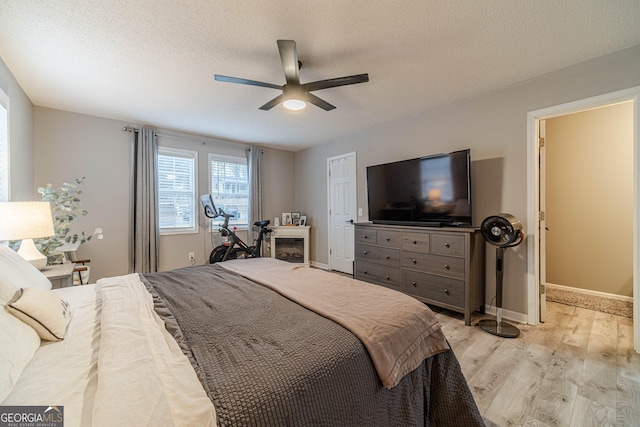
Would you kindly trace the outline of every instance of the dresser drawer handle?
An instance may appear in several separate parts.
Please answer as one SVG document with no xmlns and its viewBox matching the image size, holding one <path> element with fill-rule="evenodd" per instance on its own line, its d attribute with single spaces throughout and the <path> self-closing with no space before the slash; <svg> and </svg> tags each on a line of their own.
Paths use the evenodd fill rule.
<svg viewBox="0 0 640 427">
<path fill-rule="evenodd" d="M 417 264 L 417 260 L 416 259 L 412 259 L 412 262 L 415 264 Z"/>
<path fill-rule="evenodd" d="M 414 281 L 413 280 L 412 285 L 415 287 L 417 287 L 417 283 Z"/>
<path fill-rule="evenodd" d="M 363 274 L 366 274 L 364 275 L 368 274 L 368 271 L 367 270 L 364 270 Z"/>
<path fill-rule="evenodd" d="M 386 280 L 390 280 L 390 276 L 387 275 L 386 278 Z"/>
<path fill-rule="evenodd" d="M 390 238 L 388 237 L 385 239 L 388 243 L 390 240 Z"/>
<path fill-rule="evenodd" d="M 388 254 L 386 255 L 385 256 L 386 259 L 390 259 L 390 257 Z"/>
<path fill-rule="evenodd" d="M 416 242 L 418 241 L 414 240 L 411 242 L 415 245 L 418 243 Z"/>
<path fill-rule="evenodd" d="M 445 289 L 444 292 L 445 294 L 449 295 L 450 293 L 448 289 Z"/>
<path fill-rule="evenodd" d="M 450 270 L 450 266 L 447 264 L 445 264 L 444 267 L 446 270 Z"/>
<path fill-rule="evenodd" d="M 447 248 L 451 247 L 450 246 L 450 244 L 448 243 L 444 243 L 444 246 Z"/>
<path fill-rule="evenodd" d="M 368 235 L 364 235 L 363 238 L 366 239 L 368 238 Z"/>
<path fill-rule="evenodd" d="M 363 250 L 363 255 L 367 255 L 368 253 L 369 252 L 365 250 L 364 252 Z"/>
</svg>

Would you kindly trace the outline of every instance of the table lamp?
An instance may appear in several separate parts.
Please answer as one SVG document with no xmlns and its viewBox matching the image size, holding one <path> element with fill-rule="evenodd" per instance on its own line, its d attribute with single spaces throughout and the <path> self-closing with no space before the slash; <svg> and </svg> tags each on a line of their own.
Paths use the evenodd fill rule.
<svg viewBox="0 0 640 427">
<path fill-rule="evenodd" d="M 36 247 L 32 239 L 52 236 L 55 234 L 50 203 L 46 202 L 0 202 L 0 241 L 23 240 L 17 253 L 41 271 L 47 265 L 47 257 L 42 254 Z"/>
</svg>

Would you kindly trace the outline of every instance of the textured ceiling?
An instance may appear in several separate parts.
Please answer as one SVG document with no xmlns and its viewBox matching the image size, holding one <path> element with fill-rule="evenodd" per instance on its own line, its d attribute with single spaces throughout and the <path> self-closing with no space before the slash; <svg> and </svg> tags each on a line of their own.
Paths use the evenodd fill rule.
<svg viewBox="0 0 640 427">
<path fill-rule="evenodd" d="M 164 0 L 60 1 L 0 0 L 0 55 L 35 105 L 121 120 L 226 139 L 272 146 L 295 151 L 438 106 L 503 87 L 602 55 L 640 44 L 640 0 L 565 0 L 407 0 L 403 1 L 361 0 L 272 1 Z M 276 39 L 295 39 L 302 64 L 301 83 L 368 72 L 371 82 L 313 92 L 338 108 L 328 113 L 312 105 L 297 113 L 279 106 L 267 112 L 257 108 L 278 94 L 276 90 L 213 81 L 214 73 L 280 84 L 285 84 Z"/>
</svg>

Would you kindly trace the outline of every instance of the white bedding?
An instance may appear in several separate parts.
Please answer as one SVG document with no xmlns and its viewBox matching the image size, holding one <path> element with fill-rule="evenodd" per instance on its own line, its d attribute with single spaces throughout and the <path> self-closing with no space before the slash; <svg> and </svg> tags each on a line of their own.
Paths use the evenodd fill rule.
<svg viewBox="0 0 640 427">
<path fill-rule="evenodd" d="M 65 413 L 65 426 L 85 426 L 90 424 L 97 378 L 96 366 L 99 325 L 95 288 L 95 284 L 86 286 L 60 289 L 55 291 L 60 297 L 68 301 L 72 307 L 71 318 L 65 339 L 57 342 L 42 342 L 34 357 L 26 367 L 9 396 L 3 401 L 1 405 L 63 405 Z"/>
<path fill-rule="evenodd" d="M 64 341 L 43 342 L 2 405 L 64 405 L 65 426 L 149 426 L 211 426 L 215 425 L 215 409 L 202 387 L 192 367 L 153 309 L 152 299 L 136 274 L 100 280 L 98 284 L 59 289 L 56 293 L 71 304 L 71 318 Z"/>
</svg>

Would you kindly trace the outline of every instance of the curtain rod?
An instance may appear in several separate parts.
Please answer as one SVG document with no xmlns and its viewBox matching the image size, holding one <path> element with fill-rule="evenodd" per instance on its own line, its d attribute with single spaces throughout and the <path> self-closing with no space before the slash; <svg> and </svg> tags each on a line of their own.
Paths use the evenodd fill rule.
<svg viewBox="0 0 640 427">
<path fill-rule="evenodd" d="M 205 141 L 203 139 L 199 138 L 184 136 L 177 136 L 158 133 L 156 131 L 156 135 L 159 136 L 167 138 L 182 139 L 190 140 L 203 143 L 204 145 Z M 139 132 L 139 129 L 134 127 L 126 126 L 124 128 L 123 126 L 123 131 L 128 132 L 135 132 L 135 133 Z M 247 147 L 249 148 L 245 148 L 245 150 L 249 151 L 251 147 Z M 237 144 L 239 143 L 233 142 L 231 142 Z M 264 154 L 264 150 L 260 150 L 263 152 Z"/>
</svg>

